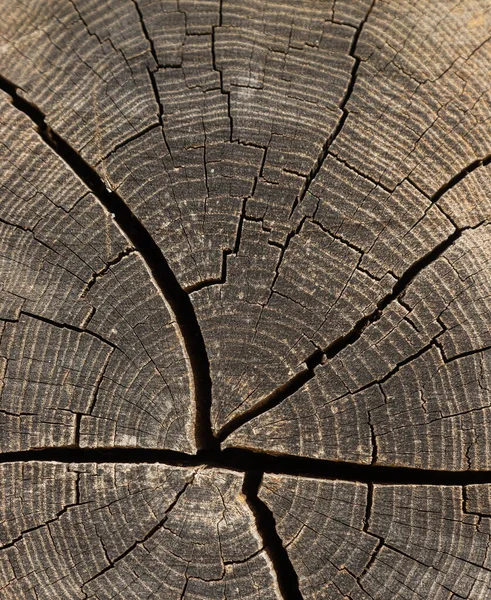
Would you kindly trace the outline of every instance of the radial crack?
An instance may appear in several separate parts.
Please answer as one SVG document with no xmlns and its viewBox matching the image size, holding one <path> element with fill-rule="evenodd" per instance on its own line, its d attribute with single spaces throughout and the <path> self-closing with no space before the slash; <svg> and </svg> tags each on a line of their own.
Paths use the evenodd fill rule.
<svg viewBox="0 0 491 600">
<path fill-rule="evenodd" d="M 143 544 L 162 528 L 167 519 L 169 514 L 175 506 L 188 487 L 193 482 L 196 472 L 195 470 L 181 489 L 176 495 L 174 499 L 166 510 L 162 519 L 141 539 L 135 542 L 121 554 L 114 559 L 110 560 L 110 564 L 101 571 L 89 579 L 83 584 L 82 588 L 90 582 L 96 579 L 111 569 L 120 561 L 132 552 L 135 548 L 141 544 Z"/>
<path fill-rule="evenodd" d="M 254 515 L 257 530 L 263 541 L 265 549 L 272 563 L 276 576 L 279 589 L 284 600 L 302 600 L 303 596 L 300 594 L 298 577 L 282 542 L 276 530 L 274 516 L 266 504 L 259 499 L 258 494 L 263 474 L 259 472 L 246 472 L 244 477 L 243 492 L 247 503 Z"/>
<path fill-rule="evenodd" d="M 342 112 L 341 116 L 333 132 L 327 139 L 314 165 L 308 174 L 298 198 L 297 203 L 302 201 L 309 189 L 313 181 L 319 172 L 328 155 L 329 149 L 342 130 L 348 115 L 346 106 L 352 95 L 356 81 L 359 66 L 362 60 L 356 56 L 356 49 L 361 32 L 375 4 L 375 0 L 372 0 L 364 18 L 356 29 L 349 50 L 349 54 L 355 61 L 352 68 L 350 80 L 345 94 L 341 102 L 339 107 Z"/>
<path fill-rule="evenodd" d="M 140 253 L 152 277 L 154 283 L 161 293 L 176 321 L 189 359 L 193 383 L 196 410 L 195 433 L 196 445 L 198 449 L 211 448 L 216 446 L 217 442 L 212 433 L 210 412 L 211 408 L 211 383 L 209 362 L 201 330 L 190 298 L 182 288 L 158 245 L 143 224 L 134 214 L 119 194 L 108 189 L 95 169 L 63 139 L 46 124 L 45 116 L 40 109 L 17 93 L 19 88 L 0 75 L 0 89 L 10 95 L 13 105 L 31 120 L 41 138 L 86 185 L 107 211 L 113 216 L 114 220 L 131 245 Z"/>
<path fill-rule="evenodd" d="M 420 272 L 439 258 L 455 241 L 459 239 L 466 230 L 475 228 L 465 227 L 456 230 L 448 237 L 409 267 L 397 281 L 390 292 L 382 298 L 371 313 L 360 318 L 349 332 L 336 339 L 322 351 L 317 350 L 308 357 L 305 362 L 306 368 L 282 385 L 277 388 L 269 395 L 249 409 L 236 416 L 223 426 L 217 434 L 218 441 L 222 442 L 241 426 L 275 407 L 297 391 L 315 376 L 315 368 L 321 364 L 335 357 L 347 347 L 353 344 L 360 338 L 367 327 L 380 319 L 388 306 L 399 298 Z"/>
<path fill-rule="evenodd" d="M 309 458 L 286 454 L 279 454 L 235 448 L 227 448 L 221 451 L 217 450 L 204 451 L 197 455 L 167 450 L 135 448 L 77 448 L 71 446 L 12 452 L 0 454 L 0 463 L 42 461 L 65 463 L 156 464 L 156 463 L 193 469 L 200 467 L 224 469 L 236 472 L 264 472 L 282 475 L 290 475 L 327 480 L 339 480 L 378 484 L 431 485 L 449 486 L 491 483 L 491 470 L 472 470 L 458 471 L 427 469 L 394 465 L 364 464 L 354 462 Z"/>
</svg>

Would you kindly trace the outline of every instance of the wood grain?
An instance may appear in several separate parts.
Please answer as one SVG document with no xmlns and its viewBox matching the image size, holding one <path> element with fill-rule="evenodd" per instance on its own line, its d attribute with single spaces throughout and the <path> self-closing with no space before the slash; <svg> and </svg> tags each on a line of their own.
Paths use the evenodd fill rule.
<svg viewBox="0 0 491 600">
<path fill-rule="evenodd" d="M 0 553 L 0 598 L 8 600 L 197 600 L 201 599 L 486 600 L 491 597 L 490 530 L 491 504 L 491 182 L 491 5 L 489 0 L 42 0 L 0 0 Z"/>
<path fill-rule="evenodd" d="M 465 486 L 425 486 L 375 485 L 370 492 L 365 484 L 340 481 L 322 481 L 305 478 L 267 475 L 259 495 L 272 510 L 287 551 L 299 575 L 300 588 L 304 598 L 365 600 L 369 598 L 388 600 L 394 598 L 486 598 L 491 587 L 488 550 L 491 533 L 489 515 L 489 485 Z"/>
<path fill-rule="evenodd" d="M 1 126 L 5 136 L 1 148 L 3 169 L 0 216 L 0 268 L 3 290 L 1 302 L 3 336 L 0 346 L 3 380 L 0 416 L 4 433 L 0 445 L 3 452 L 58 445 L 105 446 L 165 447 L 187 451 L 194 451 L 194 409 L 187 357 L 178 327 L 168 305 L 152 281 L 142 259 L 108 213 L 75 174 L 43 143 L 26 118 L 13 108 L 4 96 L 1 100 Z"/>
<path fill-rule="evenodd" d="M 29 598 L 87 598 L 103 600 L 116 597 L 262 598 L 279 598 L 271 565 L 254 528 L 254 518 L 241 496 L 241 476 L 230 472 L 183 469 L 157 465 L 63 464 L 34 462 L 29 464 L 2 463 L 2 559 L 1 581 L 2 597 L 8 599 Z"/>
</svg>

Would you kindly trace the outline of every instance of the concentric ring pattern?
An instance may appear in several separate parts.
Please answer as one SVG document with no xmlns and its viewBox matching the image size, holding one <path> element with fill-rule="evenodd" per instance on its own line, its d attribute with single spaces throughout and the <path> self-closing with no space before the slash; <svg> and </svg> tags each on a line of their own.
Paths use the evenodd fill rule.
<svg viewBox="0 0 491 600">
<path fill-rule="evenodd" d="M 481 0 L 0 0 L 0 459 L 0 598 L 7 600 L 209 600 L 303 598 L 307 600 L 489 600 L 491 590 L 491 3 Z M 276 456 L 273 469 L 261 464 Z"/>
</svg>

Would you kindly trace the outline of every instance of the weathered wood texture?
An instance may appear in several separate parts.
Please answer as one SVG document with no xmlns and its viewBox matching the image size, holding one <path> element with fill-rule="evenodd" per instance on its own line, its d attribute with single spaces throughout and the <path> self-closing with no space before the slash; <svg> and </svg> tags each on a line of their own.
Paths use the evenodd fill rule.
<svg viewBox="0 0 491 600">
<path fill-rule="evenodd" d="M 409 598 L 441 599 L 458 598 L 489 598 L 491 593 L 491 558 L 488 554 L 491 532 L 489 485 L 453 486 L 404 486 L 398 485 L 374 486 L 372 498 L 364 484 L 343 481 L 329 482 L 297 477 L 267 476 L 260 495 L 271 509 L 276 520 L 278 530 L 299 576 L 300 588 L 305 598 L 341 600 L 346 597 L 355 600 Z"/>
<path fill-rule="evenodd" d="M 491 597 L 491 325 L 491 1 L 481 0 L 0 0 L 0 598 L 8 600 L 210 599 L 487 600 Z"/>
<path fill-rule="evenodd" d="M 254 517 L 241 496 L 242 476 L 229 471 L 190 469 L 153 465 L 64 464 L 31 462 L 2 464 L 2 532 L 1 578 L 2 598 L 11 600 L 25 599 L 80 598 L 107 600 L 114 597 L 137 598 L 279 598 L 272 569 L 254 526 Z"/>
</svg>

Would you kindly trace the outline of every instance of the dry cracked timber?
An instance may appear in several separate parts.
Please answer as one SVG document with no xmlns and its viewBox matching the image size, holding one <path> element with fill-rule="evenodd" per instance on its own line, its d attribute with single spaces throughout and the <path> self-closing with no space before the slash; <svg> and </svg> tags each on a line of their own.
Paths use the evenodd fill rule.
<svg viewBox="0 0 491 600">
<path fill-rule="evenodd" d="M 231 600 L 235 599 L 376 600 L 489 600 L 491 593 L 491 130 L 491 5 L 488 0 L 437 1 L 381 0 L 104 0 L 0 0 L 0 157 L 0 599 L 5 600 Z"/>
</svg>

